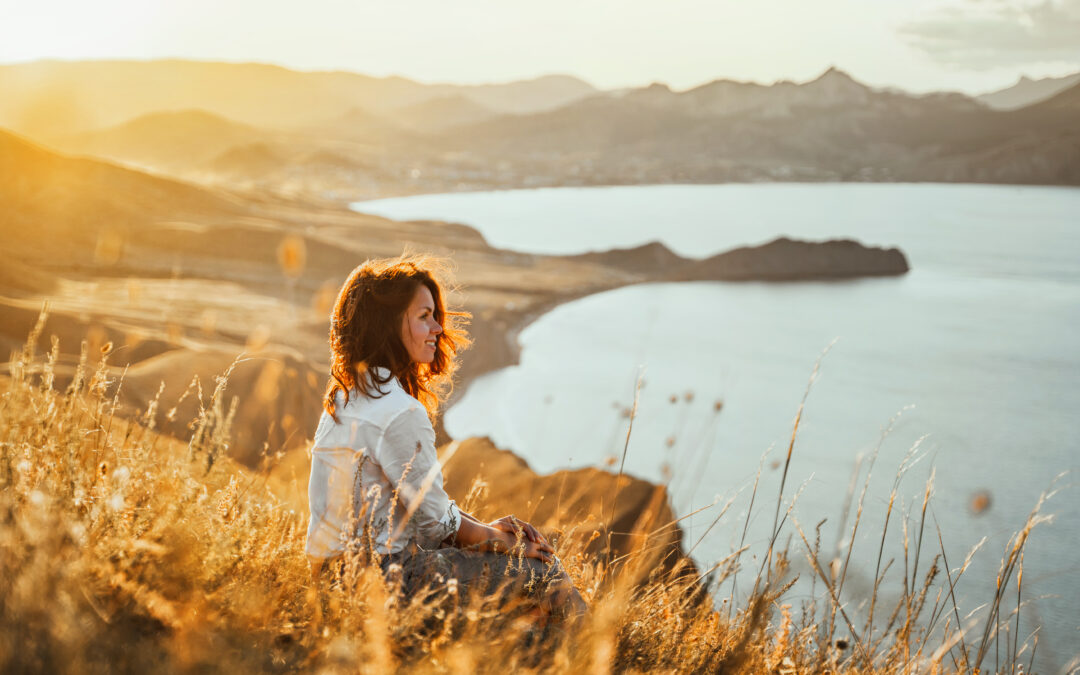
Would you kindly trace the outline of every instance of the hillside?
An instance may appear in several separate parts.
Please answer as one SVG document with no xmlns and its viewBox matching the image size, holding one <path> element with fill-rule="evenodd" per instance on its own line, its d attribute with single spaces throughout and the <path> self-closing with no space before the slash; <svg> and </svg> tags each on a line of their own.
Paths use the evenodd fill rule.
<svg viewBox="0 0 1080 675">
<path fill-rule="evenodd" d="M 82 339 L 88 335 L 92 350 L 111 342 L 116 348 L 116 364 L 130 366 L 120 401 L 128 410 L 143 407 L 163 382 L 167 393 L 178 396 L 198 377 L 204 388 L 242 352 L 249 356 L 234 372 L 237 391 L 290 392 L 273 398 L 273 406 L 247 395 L 236 414 L 235 457 L 251 462 L 268 442 L 277 449 L 302 442 L 320 412 L 318 391 L 325 382 L 327 313 L 338 285 L 353 267 L 369 257 L 399 255 L 406 246 L 443 254 L 453 251 L 461 282 L 471 288 L 465 307 L 475 314 L 474 332 L 490 341 L 490 349 L 465 356 L 462 373 L 465 378 L 501 366 L 514 357 L 512 350 L 499 350 L 510 321 L 562 298 L 626 283 L 637 277 L 586 263 L 496 251 L 471 228 L 434 222 L 399 223 L 338 208 L 276 198 L 250 199 L 153 176 L 100 161 L 59 155 L 9 133 L 0 132 L 0 235 L 16 265 L 0 278 L 0 344 L 12 350 L 22 343 L 45 300 L 52 309 L 47 329 L 63 339 L 58 381 L 71 377 Z M 283 269 L 284 249 L 299 263 L 299 269 Z M 169 430 L 184 438 L 191 429 L 167 425 Z M 509 303 L 518 309 L 501 312 Z"/>
<path fill-rule="evenodd" d="M 983 631 L 945 626 L 940 632 L 921 629 L 941 615 L 960 615 L 950 590 L 967 565 L 941 581 L 937 556 L 905 549 L 903 578 L 881 576 L 888 585 L 903 586 L 891 618 L 858 630 L 849 616 L 863 600 L 842 583 L 847 565 L 811 546 L 796 524 L 804 550 L 751 541 L 701 575 L 681 557 L 666 569 L 660 563 L 682 537 L 662 487 L 592 469 L 534 477 L 521 460 L 478 440 L 442 449 L 454 492 L 463 508 L 482 514 L 556 515 L 559 528 L 545 528 L 570 579 L 588 604 L 588 612 L 573 624 L 539 620 L 532 608 L 485 594 L 456 578 L 436 577 L 429 593 L 404 594 L 391 568 L 384 578 L 376 551 L 362 550 L 341 560 L 341 573 L 317 573 L 304 554 L 305 512 L 274 493 L 296 494 L 298 479 L 264 471 L 277 461 L 272 454 L 253 472 L 228 458 L 232 420 L 223 378 L 201 400 L 188 444 L 154 431 L 156 422 L 173 417 L 166 398 L 146 406 L 137 423 L 118 416 L 109 368 L 90 364 L 66 391 L 55 389 L 53 360 L 34 351 L 37 329 L 0 382 L 1 418 L 0 545 L 8 554 L 0 557 L 0 666 L 4 672 L 88 672 L 195 670 L 202 672 L 446 671 L 486 673 L 532 670 L 547 672 L 632 671 L 643 667 L 671 672 L 813 672 L 829 661 L 838 672 L 873 675 L 897 672 L 911 663 L 913 653 L 934 672 L 978 673 L 996 648 L 995 663 L 1016 671 L 1029 647 L 1002 631 L 997 618 L 1007 606 L 993 588 Z M 1044 517 L 1036 506 L 1002 562 L 997 588 L 1022 577 L 1021 560 L 1028 534 Z M 790 597 L 791 558 L 803 552 L 824 588 L 820 592 Z M 753 586 L 745 595 L 724 588 L 743 567 Z M 924 582 L 912 583 L 906 568 L 919 568 L 931 556 Z M 786 539 L 785 519 L 773 529 L 772 541 Z M 790 611 L 796 601 L 807 611 Z"/>
<path fill-rule="evenodd" d="M 431 100 L 398 109 L 394 112 L 393 119 L 398 124 L 414 130 L 440 132 L 455 126 L 478 123 L 496 116 L 496 112 L 463 95 L 458 94 Z"/>
<path fill-rule="evenodd" d="M 579 78 L 567 75 L 546 75 L 532 79 L 494 84 L 468 85 L 453 86 L 449 85 L 432 85 L 433 91 L 444 95 L 457 91 L 485 108 L 503 113 L 520 114 L 536 113 L 559 108 L 597 93 L 597 89 Z"/>
<path fill-rule="evenodd" d="M 238 177 L 255 178 L 280 168 L 286 160 L 280 148 L 267 143 L 239 144 L 229 148 L 204 165 L 207 169 L 216 173 L 234 175 Z"/>
<path fill-rule="evenodd" d="M 235 122 L 202 110 L 151 113 L 111 128 L 54 139 L 54 145 L 64 152 L 87 155 L 168 170 L 174 170 L 200 165 L 217 156 L 223 147 L 264 142 L 273 138 L 273 133 Z"/>
<path fill-rule="evenodd" d="M 243 209 L 236 200 L 186 184 L 152 176 L 96 160 L 68 157 L 51 152 L 11 133 L 0 130 L 0 200 L 6 207 L 0 211 L 0 230 L 10 251 L 17 251 L 26 262 L 59 269 L 74 265 L 94 265 L 85 253 L 97 249 L 99 235 L 107 230 L 124 239 L 148 237 L 146 222 L 183 219 L 200 213 L 220 220 L 237 216 Z"/>
<path fill-rule="evenodd" d="M 403 149 L 431 142 L 423 132 L 415 132 L 400 124 L 392 117 L 385 117 L 359 107 L 353 107 L 348 110 L 296 128 L 295 131 L 308 135 L 315 138 L 357 142 L 370 148 L 398 148 Z"/>
</svg>

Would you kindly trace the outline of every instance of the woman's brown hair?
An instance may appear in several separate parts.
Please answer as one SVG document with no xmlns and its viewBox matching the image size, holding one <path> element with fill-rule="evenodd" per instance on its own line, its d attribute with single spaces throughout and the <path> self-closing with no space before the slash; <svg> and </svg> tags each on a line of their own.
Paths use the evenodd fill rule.
<svg viewBox="0 0 1080 675">
<path fill-rule="evenodd" d="M 343 391 L 346 405 L 354 388 L 366 397 L 377 398 L 386 393 L 381 386 L 396 377 L 408 393 L 420 401 L 432 417 L 452 388 L 452 375 L 458 367 L 454 357 L 471 343 L 464 328 L 470 316 L 467 312 L 447 311 L 441 279 L 448 278 L 446 261 L 429 256 L 411 255 L 393 258 L 367 260 L 352 271 L 342 287 L 332 311 L 330 324 L 331 376 L 324 401 L 324 409 L 338 422 L 335 400 L 338 391 Z M 434 318 L 444 329 L 437 339 L 435 356 L 430 364 L 413 362 L 400 336 L 404 313 L 421 285 L 428 287 L 434 301 Z M 389 371 L 388 377 L 380 378 L 373 367 L 382 367 Z"/>
</svg>

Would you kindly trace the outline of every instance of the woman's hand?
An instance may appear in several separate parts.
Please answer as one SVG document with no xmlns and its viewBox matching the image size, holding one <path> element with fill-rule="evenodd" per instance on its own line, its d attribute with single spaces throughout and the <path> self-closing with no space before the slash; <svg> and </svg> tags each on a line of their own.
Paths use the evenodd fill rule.
<svg viewBox="0 0 1080 675">
<path fill-rule="evenodd" d="M 527 522 L 518 519 L 512 515 L 508 515 L 491 522 L 489 526 L 498 530 L 512 534 L 517 536 L 520 531 L 528 541 L 547 545 L 549 550 L 552 550 L 548 541 L 534 526 Z"/>
<path fill-rule="evenodd" d="M 538 559 L 546 563 L 554 559 L 554 549 L 530 524 L 529 526 L 539 541 L 530 540 L 526 528 L 522 526 L 527 524 L 520 521 L 503 518 L 491 524 L 481 523 L 471 518 L 463 518 L 455 539 L 457 545 L 463 548 L 476 546 L 483 550 Z"/>
<path fill-rule="evenodd" d="M 521 544 L 524 548 L 520 555 L 527 558 L 536 558 L 545 563 L 550 563 L 555 561 L 554 550 L 548 543 L 523 540 Z M 514 551 L 515 555 L 519 549 L 515 549 Z"/>
<path fill-rule="evenodd" d="M 494 550 L 511 555 L 538 559 L 545 563 L 554 562 L 554 548 L 545 541 L 532 541 L 522 536 L 502 530 L 498 530 L 500 536 L 500 544 Z"/>
</svg>

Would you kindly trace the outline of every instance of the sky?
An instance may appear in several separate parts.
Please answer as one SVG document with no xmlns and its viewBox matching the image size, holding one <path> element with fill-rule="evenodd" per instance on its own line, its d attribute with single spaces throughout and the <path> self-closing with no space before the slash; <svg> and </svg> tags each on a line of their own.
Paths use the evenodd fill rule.
<svg viewBox="0 0 1080 675">
<path fill-rule="evenodd" d="M 50 60 L 191 58 L 195 60 L 272 63 L 300 70 L 348 70 L 376 76 L 398 75 L 422 82 L 480 83 L 509 81 L 556 73 L 575 75 L 602 89 L 643 86 L 659 81 L 681 91 L 719 78 L 770 83 L 781 80 L 808 81 L 834 65 L 870 86 L 898 88 L 917 93 L 944 89 L 975 94 L 1010 86 L 1022 75 L 1034 77 L 1060 76 L 1080 70 L 1080 0 L 549 0 L 527 4 L 518 0 L 308 0 L 286 3 L 255 0 L 37 0 L 33 3 L 0 0 L 0 63 Z"/>
</svg>

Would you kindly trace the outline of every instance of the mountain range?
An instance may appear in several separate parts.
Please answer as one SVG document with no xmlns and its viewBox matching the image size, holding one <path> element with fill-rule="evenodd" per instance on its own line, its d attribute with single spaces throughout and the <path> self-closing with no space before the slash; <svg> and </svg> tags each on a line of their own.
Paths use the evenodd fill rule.
<svg viewBox="0 0 1080 675">
<path fill-rule="evenodd" d="M 680 92 L 661 84 L 604 92 L 572 77 L 554 76 L 496 85 L 425 85 L 401 78 L 375 78 L 353 73 L 304 73 L 266 65 L 162 61 L 154 62 L 44 62 L 0 67 L 0 87 L 10 94 L 0 101 L 0 123 L 65 152 L 92 155 L 190 180 L 340 200 L 420 192 L 568 185 L 779 180 L 981 182 L 1080 185 L 1080 84 L 1062 80 L 1022 83 L 986 101 L 951 92 L 916 95 L 870 87 L 833 67 L 809 82 L 755 83 L 719 80 Z M 1041 98 L 1034 104 L 1014 107 L 1024 97 Z M 341 161 L 309 161 L 327 155 Z"/>
<path fill-rule="evenodd" d="M 336 118 L 358 107 L 378 115 L 449 97 L 462 97 L 493 113 L 529 113 L 557 107 L 597 92 L 593 86 L 571 76 L 552 75 L 525 81 L 485 85 L 422 84 L 402 77 L 375 77 L 349 72 L 303 72 L 265 64 L 242 64 L 173 60 L 147 61 L 41 61 L 0 66 L 0 126 L 47 142 L 57 136 L 107 128 L 156 112 L 198 109 L 246 124 L 270 128 L 296 128 Z"/>
</svg>

